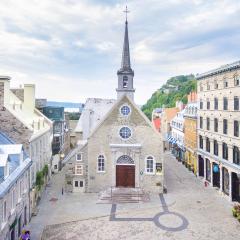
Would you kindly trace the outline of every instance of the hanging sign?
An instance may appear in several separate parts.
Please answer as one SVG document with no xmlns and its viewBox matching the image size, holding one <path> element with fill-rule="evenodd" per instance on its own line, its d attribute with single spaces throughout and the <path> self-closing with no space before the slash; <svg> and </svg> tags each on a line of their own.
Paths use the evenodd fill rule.
<svg viewBox="0 0 240 240">
<path fill-rule="evenodd" d="M 162 163 L 156 163 L 156 174 L 160 175 L 162 172 Z"/>
<path fill-rule="evenodd" d="M 213 170 L 214 173 L 218 173 L 219 172 L 219 168 L 218 165 L 214 165 Z"/>
</svg>

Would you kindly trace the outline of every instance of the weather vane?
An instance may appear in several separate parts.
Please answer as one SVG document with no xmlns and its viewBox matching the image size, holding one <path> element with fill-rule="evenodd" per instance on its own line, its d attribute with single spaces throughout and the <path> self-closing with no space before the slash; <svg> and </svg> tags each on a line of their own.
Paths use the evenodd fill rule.
<svg viewBox="0 0 240 240">
<path fill-rule="evenodd" d="M 127 20 L 127 15 L 130 11 L 128 9 L 126 5 L 126 9 L 122 12 L 126 13 L 126 22 Z"/>
</svg>

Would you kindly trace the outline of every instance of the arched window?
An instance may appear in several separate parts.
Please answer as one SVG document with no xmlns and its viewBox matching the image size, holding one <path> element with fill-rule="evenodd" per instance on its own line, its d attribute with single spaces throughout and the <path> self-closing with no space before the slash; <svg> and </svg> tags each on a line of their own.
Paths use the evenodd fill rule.
<svg viewBox="0 0 240 240">
<path fill-rule="evenodd" d="M 117 163 L 117 165 L 134 165 L 134 162 L 132 158 L 127 155 L 122 155 L 122 156 L 118 158 Z"/>
<path fill-rule="evenodd" d="M 103 155 L 99 155 L 98 158 L 98 169 L 97 167 L 98 171 L 99 172 L 104 172 L 105 170 L 105 159 Z"/>
<path fill-rule="evenodd" d="M 240 165 L 240 152 L 238 147 L 234 146 L 233 149 L 233 163 Z"/>
<path fill-rule="evenodd" d="M 127 76 L 123 76 L 123 88 L 127 88 L 128 86 L 128 77 Z"/>
<path fill-rule="evenodd" d="M 155 170 L 154 172 L 154 158 L 152 156 L 148 156 L 146 159 L 145 172 L 148 174 L 154 174 Z"/>
</svg>

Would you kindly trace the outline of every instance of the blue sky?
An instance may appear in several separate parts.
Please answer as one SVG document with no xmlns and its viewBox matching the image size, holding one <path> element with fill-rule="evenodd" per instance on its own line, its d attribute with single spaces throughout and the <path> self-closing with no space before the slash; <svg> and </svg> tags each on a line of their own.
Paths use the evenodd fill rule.
<svg viewBox="0 0 240 240">
<path fill-rule="evenodd" d="M 53 100 L 84 102 L 87 97 L 116 98 L 117 77 L 116 73 L 120 66 L 124 27 L 124 9 L 127 1 L 107 0 L 0 0 L 0 75 L 8 75 L 12 77 L 11 86 L 17 86 L 24 83 L 35 83 L 37 97 L 46 98 Z M 240 0 L 128 0 L 129 11 L 129 31 L 132 67 L 135 72 L 134 84 L 136 89 L 135 99 L 138 104 L 143 104 L 169 77 L 182 74 L 201 73 L 224 64 L 240 60 Z"/>
</svg>

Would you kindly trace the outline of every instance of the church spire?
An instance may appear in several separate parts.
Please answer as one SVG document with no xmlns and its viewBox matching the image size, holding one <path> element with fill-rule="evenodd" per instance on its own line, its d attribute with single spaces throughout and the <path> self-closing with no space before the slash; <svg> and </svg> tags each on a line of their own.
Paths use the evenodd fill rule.
<svg viewBox="0 0 240 240">
<path fill-rule="evenodd" d="M 133 100 L 135 90 L 133 87 L 133 82 L 134 72 L 131 67 L 130 58 L 129 40 L 128 33 L 128 24 L 127 15 L 129 12 L 127 7 L 126 5 L 126 9 L 124 12 L 126 13 L 125 28 L 124 40 L 123 47 L 122 58 L 121 67 L 118 71 L 117 73 L 118 77 L 118 88 L 116 89 L 118 97 L 119 99 L 123 94 L 127 95 Z"/>
<path fill-rule="evenodd" d="M 124 12 L 126 13 L 125 30 L 124 40 L 122 56 L 122 61 L 121 68 L 124 69 L 131 69 L 130 56 L 129 45 L 128 30 L 128 26 L 127 15 L 130 11 L 128 9 L 126 5 L 126 10 Z"/>
</svg>

